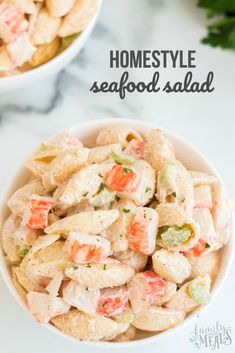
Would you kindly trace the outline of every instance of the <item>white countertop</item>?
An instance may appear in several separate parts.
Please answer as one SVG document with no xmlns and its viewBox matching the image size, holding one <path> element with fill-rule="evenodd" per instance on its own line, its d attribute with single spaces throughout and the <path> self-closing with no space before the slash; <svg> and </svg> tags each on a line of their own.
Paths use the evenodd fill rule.
<svg viewBox="0 0 235 353">
<path fill-rule="evenodd" d="M 65 127 L 85 120 L 112 117 L 123 117 L 150 121 L 181 135 L 201 150 L 215 166 L 224 180 L 231 195 L 235 198 L 234 166 L 235 156 L 235 116 L 234 112 L 235 84 L 235 53 L 218 50 L 200 44 L 199 40 L 205 33 L 206 18 L 203 11 L 196 8 L 194 0 L 105 0 L 97 26 L 83 51 L 69 67 L 58 75 L 25 90 L 0 96 L 0 121 L 1 173 L 0 179 L 2 187 L 14 170 L 40 141 L 51 134 Z M 111 81 L 119 79 L 122 69 L 108 69 L 109 49 L 193 49 L 197 50 L 197 69 L 194 69 L 195 78 L 202 80 L 210 69 L 215 73 L 215 91 L 210 94 L 128 94 L 125 100 L 121 101 L 117 95 L 109 94 L 94 94 L 88 91 L 93 81 Z M 1 351 L 5 353 L 45 353 L 50 352 L 65 353 L 86 352 L 95 351 L 87 348 L 79 349 L 76 345 L 54 335 L 38 325 L 17 306 L 0 277 L 0 339 Z M 217 321 L 226 326 L 235 326 L 231 313 L 234 309 L 235 285 L 235 275 L 231 273 L 222 291 L 205 313 L 201 314 L 196 321 L 179 333 L 154 345 L 145 348 L 135 349 L 136 353 L 149 351 L 182 353 L 199 351 L 188 340 L 196 322 L 201 327 L 214 326 Z M 182 77 L 184 70 L 167 70 L 161 69 L 162 78 L 176 80 Z M 154 72 L 150 70 L 140 69 L 132 72 L 133 79 L 146 81 Z M 235 336 L 233 331 L 233 345 L 219 347 L 219 352 L 234 352 Z M 200 348 L 200 353 L 208 352 L 211 348 Z"/>
</svg>

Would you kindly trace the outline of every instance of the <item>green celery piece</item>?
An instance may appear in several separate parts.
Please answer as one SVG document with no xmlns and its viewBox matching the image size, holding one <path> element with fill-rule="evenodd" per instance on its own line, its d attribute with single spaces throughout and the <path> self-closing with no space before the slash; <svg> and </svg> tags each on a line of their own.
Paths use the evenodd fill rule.
<svg viewBox="0 0 235 353">
<path fill-rule="evenodd" d="M 18 252 L 18 254 L 19 256 L 24 258 L 28 253 L 30 249 L 30 247 L 28 246 L 24 246 L 26 247 L 21 247 Z"/>
<path fill-rule="evenodd" d="M 126 154 L 122 152 L 112 151 L 111 154 L 111 156 L 114 160 L 116 162 L 119 164 L 131 164 L 136 160 L 133 156 L 129 155 Z"/>
<path fill-rule="evenodd" d="M 169 246 L 176 246 L 181 244 L 185 242 L 189 239 L 192 234 L 192 230 L 191 229 L 188 225 L 185 225 L 181 227 L 176 226 L 172 226 L 170 227 L 165 231 L 161 234 L 161 238 L 163 242 L 164 245 Z"/>
<path fill-rule="evenodd" d="M 210 300 L 210 295 L 208 290 L 203 284 L 197 283 L 190 283 L 187 288 L 189 296 L 195 301 L 198 303 L 203 305 L 208 304 L 208 303 Z"/>
<path fill-rule="evenodd" d="M 105 188 L 96 195 L 91 198 L 89 202 L 91 206 L 100 207 L 110 203 L 114 200 L 116 194 L 114 191 L 110 191 L 110 190 L 104 187 Z"/>
</svg>

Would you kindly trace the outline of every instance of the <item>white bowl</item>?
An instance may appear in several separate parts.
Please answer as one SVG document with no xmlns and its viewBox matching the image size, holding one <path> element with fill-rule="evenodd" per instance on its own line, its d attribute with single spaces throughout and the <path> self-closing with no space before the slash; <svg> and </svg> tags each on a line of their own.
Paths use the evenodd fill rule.
<svg viewBox="0 0 235 353">
<path fill-rule="evenodd" d="M 15 90 L 32 85 L 40 80 L 44 79 L 50 75 L 54 74 L 63 69 L 66 65 L 70 63 L 81 50 L 84 46 L 90 35 L 94 27 L 98 17 L 101 7 L 103 0 L 98 0 L 97 8 L 93 17 L 87 27 L 73 43 L 65 50 L 54 58 L 48 62 L 34 69 L 28 71 L 21 74 L 7 77 L 0 77 L 0 93 L 2 93 Z"/>
<path fill-rule="evenodd" d="M 88 345 L 94 348 L 106 348 L 108 351 L 115 348 L 134 348 L 138 346 L 153 342 L 158 342 L 160 339 L 167 338 L 190 323 L 195 318 L 199 311 L 204 311 L 211 303 L 222 287 L 227 276 L 232 260 L 234 243 L 232 235 L 228 244 L 223 248 L 222 252 L 220 269 L 212 288 L 212 299 L 210 304 L 195 311 L 182 322 L 176 326 L 164 332 L 139 340 L 122 343 L 100 342 L 80 342 L 60 331 L 50 324 L 43 325 L 48 329 L 56 334 L 72 341 L 76 341 L 78 346 Z M 120 119 L 105 119 L 103 120 L 95 120 L 87 122 L 66 129 L 80 139 L 86 145 L 91 145 L 95 140 L 97 133 L 106 127 L 116 123 L 120 123 L 135 129 L 141 133 L 146 133 L 157 126 L 148 123 L 134 120 Z M 176 152 L 177 158 L 181 160 L 188 169 L 198 170 L 204 172 L 214 175 L 221 180 L 220 176 L 213 166 L 210 164 L 202 154 L 183 139 L 168 131 L 162 129 L 165 133 L 167 137 L 174 145 Z M 23 167 L 16 171 L 16 175 L 5 189 L 0 201 L 0 209 L 1 207 L 0 220 L 1 225 L 9 212 L 7 208 L 6 203 L 10 196 L 14 191 L 25 183 L 30 173 Z M 10 291 L 19 304 L 30 314 L 25 304 L 16 291 L 11 279 L 9 269 L 4 260 L 2 250 L 0 251 L 0 269 L 3 277 Z M 232 234 L 234 228 L 233 225 Z"/>
</svg>

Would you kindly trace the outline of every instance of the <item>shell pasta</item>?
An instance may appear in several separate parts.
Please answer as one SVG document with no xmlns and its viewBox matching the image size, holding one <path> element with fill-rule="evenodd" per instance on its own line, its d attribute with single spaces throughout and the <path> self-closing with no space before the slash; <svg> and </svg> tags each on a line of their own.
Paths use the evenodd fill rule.
<svg viewBox="0 0 235 353">
<path fill-rule="evenodd" d="M 43 142 L 26 163 L 30 175 L 28 181 L 12 194 L 7 203 L 9 211 L 2 228 L 1 240 L 6 262 L 11 270 L 12 280 L 17 292 L 26 303 L 30 312 L 39 323 L 53 325 L 65 333 L 79 340 L 124 342 L 141 338 L 164 331 L 178 324 L 199 307 L 207 304 L 210 300 L 210 292 L 220 267 L 220 249 L 227 244 L 231 230 L 232 204 L 219 180 L 200 171 L 190 171 L 177 159 L 173 146 L 159 129 L 155 129 L 143 136 L 138 132 L 121 125 L 112 125 L 99 132 L 92 147 L 87 147 L 74 136 L 66 132 Z M 49 13 L 53 13 L 56 19 L 70 11 L 76 1 L 47 1 Z M 35 12 L 35 1 L 23 1 L 19 3 L 24 11 Z M 87 13 L 84 9 L 84 16 L 79 27 L 72 18 L 73 31 L 78 31 L 85 25 Z M 69 24 L 65 21 L 59 33 L 67 33 Z M 46 39 L 35 34 L 34 39 L 40 44 L 42 39 L 50 41 L 50 36 Z"/>
</svg>

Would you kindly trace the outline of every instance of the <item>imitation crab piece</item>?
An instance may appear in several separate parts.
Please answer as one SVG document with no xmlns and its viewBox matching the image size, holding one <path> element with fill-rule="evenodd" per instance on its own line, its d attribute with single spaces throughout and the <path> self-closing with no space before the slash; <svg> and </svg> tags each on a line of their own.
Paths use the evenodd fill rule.
<svg viewBox="0 0 235 353">
<path fill-rule="evenodd" d="M 212 207 L 212 190 L 210 186 L 208 185 L 203 185 L 195 187 L 194 188 L 194 207 L 197 208 L 206 208 L 211 209 Z"/>
<path fill-rule="evenodd" d="M 32 315 L 36 318 L 38 322 L 43 323 L 47 323 L 54 317 L 65 313 L 69 311 L 70 307 L 70 305 L 66 304 L 61 298 L 55 297 L 51 297 L 50 295 L 42 293 L 36 292 L 30 292 L 27 294 L 27 298 L 29 309 Z"/>
<path fill-rule="evenodd" d="M 210 244 L 213 242 L 213 239 L 215 235 L 215 232 L 213 220 L 211 213 L 209 209 L 195 208 L 193 211 L 193 218 L 196 223 L 200 226 L 200 238 L 204 240 L 206 242 Z"/>
<path fill-rule="evenodd" d="M 129 154 L 134 157 L 139 158 L 143 158 L 144 156 L 144 152 L 145 142 L 144 140 L 140 140 L 132 139 L 128 144 L 125 150 L 125 152 Z"/>
<path fill-rule="evenodd" d="M 9 53 L 12 60 L 17 66 L 22 66 L 23 64 L 31 59 L 33 55 L 37 48 L 33 46 L 30 41 L 27 33 L 23 32 L 14 42 L 9 44 L 7 47 L 8 53 Z"/>
<path fill-rule="evenodd" d="M 4 42 L 7 43 L 11 43 L 15 41 L 19 36 L 22 33 L 28 29 L 28 23 L 20 9 L 16 6 L 12 4 L 7 4 L 3 2 L 0 5 L 0 30 L 1 36 Z"/>
<path fill-rule="evenodd" d="M 212 212 L 214 223 L 216 230 L 222 230 L 226 228 L 230 223 L 233 206 L 230 200 L 228 199 L 224 189 L 222 185 L 218 183 L 214 186 L 213 191 L 213 207 Z"/>
<path fill-rule="evenodd" d="M 100 297 L 100 290 L 98 289 L 90 289 L 79 284 L 74 281 L 71 280 L 63 289 L 63 300 L 68 304 L 74 307 L 83 312 L 91 315 L 95 315 L 97 309 L 98 301 Z"/>
<path fill-rule="evenodd" d="M 105 184 L 107 187 L 120 193 L 126 197 L 128 197 L 128 195 L 133 195 L 137 190 L 140 183 L 140 179 L 138 175 L 130 169 L 126 167 L 119 165 L 115 164 L 111 170 L 107 175 L 105 179 Z"/>
<path fill-rule="evenodd" d="M 166 285 L 166 281 L 160 277 L 153 271 L 144 271 L 146 272 L 139 273 L 132 277 L 132 278 L 128 283 L 129 296 L 133 312 L 136 313 L 142 310 L 147 308 L 155 302 L 163 298 L 165 293 Z"/>
<path fill-rule="evenodd" d="M 22 225 L 27 226 L 32 229 L 43 229 L 47 227 L 48 221 L 48 215 L 51 208 L 53 204 L 53 199 L 49 197 L 40 196 L 36 195 L 32 195 L 29 201 L 29 204 L 25 211 L 24 215 L 23 216 Z"/>
<path fill-rule="evenodd" d="M 136 211 L 134 218 L 130 226 L 128 237 L 128 242 L 131 249 L 146 255 L 149 255 L 153 253 L 155 249 L 158 224 L 158 214 L 154 209 L 142 207 L 139 207 Z"/>
<path fill-rule="evenodd" d="M 101 290 L 101 295 L 98 302 L 97 313 L 108 317 L 112 316 L 119 315 L 127 308 L 128 300 L 128 293 L 127 288 L 123 286 L 123 287 L 112 288 L 108 288 Z"/>
<path fill-rule="evenodd" d="M 98 236 L 75 232 L 71 232 L 67 240 L 66 241 L 65 248 L 69 255 L 72 261 L 76 263 L 98 263 L 100 262 L 110 255 L 110 243 L 108 240 Z"/>
</svg>

